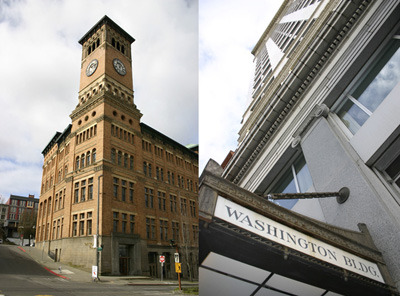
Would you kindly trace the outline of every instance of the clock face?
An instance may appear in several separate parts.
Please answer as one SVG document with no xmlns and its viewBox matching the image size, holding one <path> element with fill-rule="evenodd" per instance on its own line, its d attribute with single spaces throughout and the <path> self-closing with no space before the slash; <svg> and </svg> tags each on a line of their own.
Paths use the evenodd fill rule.
<svg viewBox="0 0 400 296">
<path fill-rule="evenodd" d="M 96 70 L 98 65 L 98 61 L 99 60 L 95 59 L 91 61 L 87 67 L 86 71 L 86 75 L 89 76 L 91 76 Z"/>
<path fill-rule="evenodd" d="M 126 69 L 124 65 L 119 59 L 115 58 L 113 61 L 113 65 L 115 69 L 117 72 L 118 73 L 123 76 L 126 75 Z"/>
</svg>

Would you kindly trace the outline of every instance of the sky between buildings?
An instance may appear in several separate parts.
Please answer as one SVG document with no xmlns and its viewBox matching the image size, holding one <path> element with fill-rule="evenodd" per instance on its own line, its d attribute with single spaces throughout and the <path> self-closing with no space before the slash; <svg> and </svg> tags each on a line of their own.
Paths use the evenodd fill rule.
<svg viewBox="0 0 400 296">
<path fill-rule="evenodd" d="M 160 0 L 85 0 L 38 0 L 14 1 L 0 0 L 0 79 L 1 83 L 0 100 L 0 195 L 6 200 L 10 194 L 23 195 L 34 194 L 39 197 L 43 160 L 42 151 L 57 131 L 62 132 L 71 121 L 69 116 L 77 104 L 80 70 L 81 46 L 77 41 L 106 14 L 136 40 L 132 45 L 135 103 L 143 114 L 142 121 L 184 145 L 200 143 L 200 174 L 210 157 L 221 163 L 230 150 L 235 150 L 242 116 L 248 102 L 253 72 L 253 58 L 251 51 L 281 4 L 282 0 Z"/>
<path fill-rule="evenodd" d="M 231 149 L 235 150 L 237 146 L 238 133 L 240 129 L 242 117 L 250 101 L 250 97 L 254 70 L 252 50 L 276 13 L 284 0 L 201 0 L 199 14 L 199 97 L 200 131 L 200 172 L 211 158 L 221 164 Z"/>
</svg>

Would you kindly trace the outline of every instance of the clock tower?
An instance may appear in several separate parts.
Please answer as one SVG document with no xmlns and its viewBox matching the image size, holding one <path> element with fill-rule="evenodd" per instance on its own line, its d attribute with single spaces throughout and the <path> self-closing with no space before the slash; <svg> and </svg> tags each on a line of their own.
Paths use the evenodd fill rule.
<svg viewBox="0 0 400 296">
<path fill-rule="evenodd" d="M 157 262 L 158 254 L 164 254 L 168 274 L 175 275 L 173 262 L 174 250 L 170 245 L 170 238 L 186 246 L 192 266 L 197 266 L 198 233 L 197 196 L 198 162 L 197 153 L 141 122 L 141 114 L 134 102 L 131 45 L 135 40 L 108 17 L 104 16 L 78 41 L 82 46 L 80 81 L 77 105 L 70 115 L 72 123 L 62 132 L 57 132 L 43 151 L 44 159 L 39 213 L 37 223 L 36 239 L 37 247 L 54 253 L 57 261 L 69 262 L 87 267 L 98 266 L 99 274 L 160 276 Z"/>
</svg>

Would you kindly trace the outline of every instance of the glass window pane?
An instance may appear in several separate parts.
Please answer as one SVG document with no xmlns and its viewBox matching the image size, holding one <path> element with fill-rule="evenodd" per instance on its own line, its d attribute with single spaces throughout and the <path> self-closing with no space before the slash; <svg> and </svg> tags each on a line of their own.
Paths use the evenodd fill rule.
<svg viewBox="0 0 400 296">
<path fill-rule="evenodd" d="M 297 193 L 294 179 L 291 167 L 289 167 L 289 169 L 278 183 L 276 187 L 270 192 L 274 193 Z M 290 209 L 293 207 L 298 200 L 297 199 L 295 200 L 274 200 L 275 203 L 283 207 Z"/>
<path fill-rule="evenodd" d="M 352 102 L 348 99 L 347 98 L 345 102 L 342 106 L 337 113 L 337 114 L 342 121 L 350 131 L 354 134 L 356 133 L 369 117 L 365 112 Z"/>
<path fill-rule="evenodd" d="M 360 102 L 372 112 L 374 112 L 380 104 L 400 80 L 400 53 L 399 46 L 400 40 L 394 40 L 389 46 L 387 51 L 373 68 L 369 72 L 358 88 L 351 94 Z"/>
<path fill-rule="evenodd" d="M 311 176 L 304 158 L 302 157 L 295 163 L 295 168 L 297 176 L 298 185 L 299 185 L 300 192 L 306 192 L 313 186 Z"/>
<path fill-rule="evenodd" d="M 349 94 L 359 102 L 372 113 L 374 112 L 400 80 L 400 40 L 394 39 L 388 45 L 386 50 L 373 67 L 369 69 L 367 74 L 362 80 L 355 90 L 354 90 Z M 337 113 L 340 118 L 354 135 L 370 116 L 368 115 L 347 98 L 344 103 L 339 109 Z"/>
</svg>

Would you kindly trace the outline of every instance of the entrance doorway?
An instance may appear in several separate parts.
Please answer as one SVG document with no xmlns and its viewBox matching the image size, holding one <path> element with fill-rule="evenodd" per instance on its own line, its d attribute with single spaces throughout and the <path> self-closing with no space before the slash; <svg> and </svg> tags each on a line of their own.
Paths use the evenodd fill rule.
<svg viewBox="0 0 400 296">
<path fill-rule="evenodd" d="M 150 274 L 151 277 L 158 277 L 157 266 L 158 266 L 157 262 L 157 253 L 155 252 L 149 252 L 148 254 L 148 258 Z"/>
<path fill-rule="evenodd" d="M 128 275 L 130 270 L 130 264 L 129 249 L 129 245 L 119 245 L 119 271 L 121 275 Z"/>
</svg>

